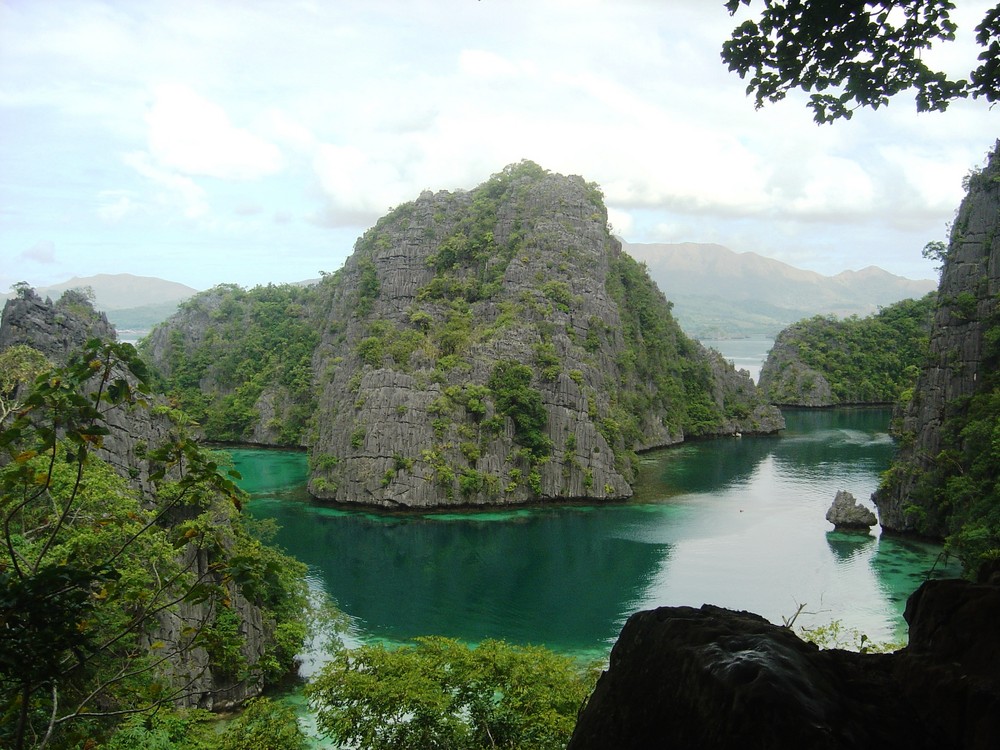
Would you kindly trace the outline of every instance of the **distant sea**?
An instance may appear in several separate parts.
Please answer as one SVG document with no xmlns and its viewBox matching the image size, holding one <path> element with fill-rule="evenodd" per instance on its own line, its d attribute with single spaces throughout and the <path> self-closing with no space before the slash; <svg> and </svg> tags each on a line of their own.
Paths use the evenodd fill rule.
<svg viewBox="0 0 1000 750">
<path fill-rule="evenodd" d="M 773 338 L 765 337 L 751 337 L 753 338 L 729 339 L 705 339 L 699 340 L 703 345 L 719 351 L 725 358 L 733 363 L 737 370 L 744 369 L 749 371 L 752 379 L 757 383 L 762 365 L 774 342 Z"/>
</svg>

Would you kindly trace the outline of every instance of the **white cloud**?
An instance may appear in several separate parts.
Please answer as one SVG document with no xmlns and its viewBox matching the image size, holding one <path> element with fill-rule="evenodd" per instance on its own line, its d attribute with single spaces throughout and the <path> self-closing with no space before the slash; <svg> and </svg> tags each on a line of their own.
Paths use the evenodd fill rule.
<svg viewBox="0 0 1000 750">
<path fill-rule="evenodd" d="M 318 145 L 317 138 L 308 128 L 284 111 L 272 108 L 266 115 L 266 126 L 274 138 L 301 152 L 312 152 Z"/>
<path fill-rule="evenodd" d="M 629 235 L 634 230 L 635 224 L 632 216 L 629 212 L 608 207 L 608 221 L 614 233 L 622 236 Z"/>
<path fill-rule="evenodd" d="M 51 264 L 56 261 L 55 252 L 55 244 L 50 240 L 42 240 L 37 243 L 20 254 L 19 259 L 23 261 L 28 261 L 45 264 Z"/>
<path fill-rule="evenodd" d="M 459 67 L 462 73 L 471 77 L 487 79 L 515 77 L 522 74 L 532 72 L 534 66 L 525 62 L 517 63 L 487 50 L 466 49 L 461 51 L 459 57 Z"/>
<path fill-rule="evenodd" d="M 852 159 L 821 154 L 817 154 L 806 158 L 797 166 L 801 171 L 793 188 L 782 191 L 782 209 L 784 213 L 810 220 L 826 217 L 869 216 L 878 208 L 875 202 L 875 187 L 868 172 Z"/>
<path fill-rule="evenodd" d="M 317 148 L 314 160 L 314 169 L 322 187 L 330 201 L 329 212 L 320 220 L 337 226 L 345 223 L 370 222 L 385 212 L 392 206 L 413 198 L 412 189 L 404 180 L 397 165 L 387 160 L 374 160 L 358 147 L 323 144 Z"/>
<path fill-rule="evenodd" d="M 906 149 L 898 145 L 890 145 L 881 150 L 883 157 L 898 168 L 907 182 L 909 188 L 917 192 L 924 206 L 939 211 L 947 211 L 957 207 L 963 195 L 961 184 L 963 175 L 967 172 L 968 167 L 962 168 L 960 159 L 951 158 L 946 161 Z"/>
<path fill-rule="evenodd" d="M 109 223 L 117 223 L 136 210 L 136 206 L 131 191 L 117 190 L 106 190 L 99 193 L 100 204 L 97 210 L 98 216 L 103 220 Z"/>
<path fill-rule="evenodd" d="M 3 228 L 8 237 L 15 227 L 25 248 L 58 223 L 99 245 L 145 246 L 161 231 L 176 231 L 178 244 L 200 243 L 241 260 L 247 244 L 265 241 L 322 248 L 308 273 L 346 252 L 353 238 L 394 204 L 413 199 L 424 189 L 471 188 L 505 165 L 527 158 L 552 171 L 577 174 L 602 185 L 615 229 L 631 240 L 712 241 L 765 254 L 816 253 L 848 268 L 852 252 L 871 263 L 876 253 L 907 252 L 920 232 L 934 239 L 959 203 L 961 176 L 979 162 L 996 137 L 995 115 L 982 102 L 956 102 L 945 115 L 915 115 L 910 95 L 875 113 L 858 112 L 851 122 L 817 128 L 798 93 L 756 112 L 739 79 L 719 61 L 720 44 L 740 21 L 705 0 L 596 0 L 420 1 L 406 4 L 350 0 L 333 3 L 205 2 L 78 0 L 72 3 L 5 3 L 0 0 L 0 97 Z M 962 4 L 963 28 L 976 21 L 993 1 L 971 0 Z M 975 61 L 954 45 L 955 65 Z M 61 256 L 72 253 L 60 235 Z"/>
<path fill-rule="evenodd" d="M 280 151 L 276 146 L 246 130 L 234 126 L 222 107 L 200 96 L 184 84 L 165 84 L 157 87 L 153 105 L 147 116 L 149 145 L 151 154 L 160 165 L 190 175 L 208 176 L 229 180 L 252 179 L 275 173 L 282 168 L 284 161 Z"/>
<path fill-rule="evenodd" d="M 153 164 L 149 155 L 144 152 L 132 152 L 123 156 L 123 161 L 159 189 L 156 195 L 156 200 L 161 206 L 180 210 L 185 218 L 191 219 L 203 217 L 207 214 L 209 209 L 206 191 L 191 179 Z"/>
</svg>

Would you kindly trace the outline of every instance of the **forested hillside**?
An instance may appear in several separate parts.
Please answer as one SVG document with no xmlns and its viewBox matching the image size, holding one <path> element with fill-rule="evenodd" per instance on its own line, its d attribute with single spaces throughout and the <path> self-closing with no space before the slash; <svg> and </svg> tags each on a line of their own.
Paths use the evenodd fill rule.
<svg viewBox="0 0 1000 750">
<path fill-rule="evenodd" d="M 287 445 L 304 444 L 307 422 L 315 407 L 311 359 L 319 338 L 319 288 L 294 285 L 268 285 L 247 291 L 235 285 L 219 285 L 184 302 L 168 324 L 159 326 L 140 345 L 140 351 L 157 365 L 157 385 L 200 424 L 206 436 L 212 440 Z"/>
<path fill-rule="evenodd" d="M 931 293 L 918 300 L 905 300 L 891 305 L 868 317 L 839 319 L 829 316 L 818 316 L 793 324 L 779 334 L 761 370 L 759 386 L 771 403 L 802 406 L 827 406 L 849 404 L 895 403 L 912 386 L 926 357 L 929 332 L 936 305 L 936 295 Z"/>
<path fill-rule="evenodd" d="M 239 512 L 243 498 L 222 458 L 192 441 L 187 417 L 149 391 L 146 367 L 131 345 L 116 343 L 106 319 L 94 311 L 84 296 L 69 291 L 54 305 L 23 288 L 5 307 L 0 330 L 0 402 L 0 613 L 0 745 L 18 750 L 30 747 L 93 747 L 109 738 L 124 718 L 172 717 L 174 708 L 233 709 L 288 675 L 306 634 L 305 567 L 267 544 L 271 529 L 252 523 Z M 130 727 L 131 740 L 112 747 L 147 747 L 157 741 L 151 720 Z"/>
</svg>

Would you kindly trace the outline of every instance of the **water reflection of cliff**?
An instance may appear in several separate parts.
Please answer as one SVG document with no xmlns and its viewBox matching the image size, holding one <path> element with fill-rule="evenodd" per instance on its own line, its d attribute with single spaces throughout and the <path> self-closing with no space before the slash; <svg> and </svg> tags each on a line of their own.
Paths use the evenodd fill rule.
<svg viewBox="0 0 1000 750">
<path fill-rule="evenodd" d="M 474 515 L 445 519 L 430 517 L 393 518 L 352 513 L 331 515 L 307 504 L 274 502 L 258 512 L 276 519 L 282 528 L 276 541 L 318 571 L 341 608 L 360 621 L 361 627 L 373 636 L 400 640 L 426 634 L 440 634 L 471 641 L 492 638 L 551 645 L 569 650 L 599 648 L 614 636 L 668 553 L 668 546 L 628 540 L 625 515 L 600 510 L 564 509 L 556 512 L 530 511 L 481 521 Z"/>
<path fill-rule="evenodd" d="M 755 436 L 743 438 L 725 438 L 692 442 L 646 454 L 641 465 L 639 482 L 637 482 L 635 499 L 640 501 L 661 499 L 672 495 L 716 492 L 738 483 L 748 481 L 753 475 L 761 461 L 771 453 L 782 438 L 771 436 Z"/>
<path fill-rule="evenodd" d="M 892 410 L 885 408 L 866 408 L 861 409 L 783 410 L 787 428 L 774 446 L 775 461 L 786 471 L 800 475 L 803 479 L 818 475 L 880 472 L 887 468 L 894 451 L 894 445 L 887 431 Z"/>
</svg>

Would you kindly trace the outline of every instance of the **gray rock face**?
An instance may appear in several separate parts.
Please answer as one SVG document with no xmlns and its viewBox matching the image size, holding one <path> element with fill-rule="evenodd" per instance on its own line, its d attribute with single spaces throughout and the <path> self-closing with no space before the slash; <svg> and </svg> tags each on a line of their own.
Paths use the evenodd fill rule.
<svg viewBox="0 0 1000 750">
<path fill-rule="evenodd" d="M 823 374 L 802 362 L 796 348 L 790 341 L 790 329 L 785 329 L 779 334 L 762 367 L 758 381 L 758 387 L 769 402 L 786 406 L 815 407 L 828 407 L 836 403 L 829 383 Z"/>
<path fill-rule="evenodd" d="M 842 490 L 837 492 L 834 500 L 825 517 L 827 521 L 834 524 L 836 528 L 867 530 L 878 523 L 876 516 L 872 511 L 860 504 L 850 492 Z"/>
<path fill-rule="evenodd" d="M 447 504 L 492 505 L 575 498 L 612 499 L 630 497 L 634 471 L 626 453 L 683 441 L 678 391 L 670 404 L 657 395 L 657 383 L 636 378 L 635 358 L 645 356 L 643 340 L 624 340 L 627 325 L 656 327 L 658 320 L 670 320 L 669 305 L 658 291 L 638 324 L 627 323 L 621 300 L 643 292 L 622 287 L 636 280 L 623 274 L 620 244 L 608 234 L 606 211 L 594 187 L 580 178 L 514 171 L 469 193 L 427 192 L 384 218 L 360 240 L 335 281 L 326 328 L 313 361 L 319 390 L 310 492 L 322 499 L 387 507 L 423 508 Z M 671 366 L 697 368 L 717 418 L 708 434 L 770 433 L 785 426 L 779 412 L 758 398 L 752 381 L 675 329 L 670 343 L 684 354 Z M 498 362 L 516 362 L 532 368 L 530 390 L 537 393 L 546 414 L 542 431 L 552 450 L 544 459 L 527 455 L 514 418 L 500 411 L 488 385 Z M 636 428 L 623 436 L 623 408 L 638 413 Z"/>
<path fill-rule="evenodd" d="M 756 615 L 713 607 L 666 607 L 633 615 L 626 623 L 612 651 L 609 665 L 582 713 L 566 750 L 693 748 L 701 750 L 791 749 L 853 750 L 864 747 L 891 750 L 983 749 L 1000 747 L 1000 662 L 995 625 L 1000 614 L 1000 587 L 954 580 L 925 582 L 909 600 L 905 614 L 910 627 L 910 646 L 892 654 L 860 654 L 833 649 L 821 650 L 800 640 L 790 629 L 773 625 Z"/>
<path fill-rule="evenodd" d="M 887 491 L 878 492 L 875 498 L 882 527 L 900 532 L 918 532 L 925 535 L 943 537 L 948 531 L 947 512 L 911 494 L 921 475 L 931 467 L 942 448 L 942 425 L 950 408 L 978 391 L 981 375 L 984 334 L 997 309 L 997 296 L 1000 291 L 1000 145 L 998 141 L 984 171 L 971 183 L 953 224 L 948 253 L 944 260 L 938 293 L 939 305 L 932 328 L 928 361 L 920 373 L 913 397 L 904 413 L 902 431 L 909 438 L 900 453 L 900 463 L 908 468 L 896 473 L 896 480 Z"/>
<path fill-rule="evenodd" d="M 0 350 L 19 344 L 25 344 L 41 352 L 55 365 L 65 365 L 71 355 L 82 349 L 89 339 L 116 340 L 116 333 L 104 314 L 95 310 L 87 299 L 70 291 L 54 303 L 42 299 L 32 290 L 26 290 L 23 294 L 6 302 L 0 322 Z M 162 443 L 167 437 L 171 427 L 167 419 L 154 417 L 148 409 L 127 410 L 114 408 L 106 414 L 106 425 L 110 430 L 97 454 L 135 487 L 148 496 L 152 490 L 147 462 L 141 459 L 146 450 Z"/>
<path fill-rule="evenodd" d="M 158 643 L 156 654 L 172 653 L 173 657 L 162 665 L 163 675 L 188 688 L 179 705 L 220 710 L 229 709 L 260 693 L 263 687 L 259 673 L 254 674 L 253 667 L 259 663 L 267 646 L 274 638 L 274 624 L 266 621 L 260 608 L 247 600 L 235 584 L 227 585 L 232 608 L 242 620 L 241 633 L 246 637 L 241 648 L 252 673 L 249 678 L 236 680 L 224 675 L 213 675 L 206 650 L 191 644 L 190 628 L 212 620 L 212 602 L 193 603 L 181 602 L 158 613 L 156 627 L 143 635 L 149 645 Z M 40 298 L 30 289 L 6 302 L 0 322 L 0 349 L 23 343 L 40 351 L 54 364 L 62 365 L 91 338 L 114 340 L 116 335 L 103 313 L 97 313 L 85 298 L 70 294 L 55 303 Z M 95 454 L 110 465 L 149 501 L 154 501 L 154 488 L 149 479 L 150 466 L 146 454 L 173 437 L 174 425 L 151 409 L 119 406 L 105 411 L 105 424 L 110 431 Z M 181 550 L 180 557 L 200 579 L 223 583 L 205 551 L 189 545 Z"/>
<path fill-rule="evenodd" d="M 27 289 L 20 295 L 6 301 L 2 316 L 4 324 L 0 328 L 0 350 L 19 344 L 26 344 L 38 350 L 54 363 L 64 364 L 70 355 L 92 338 L 115 339 L 117 334 L 103 312 L 97 312 L 86 298 L 77 293 L 68 292 L 53 304 L 50 300 L 44 300 L 31 289 Z"/>
</svg>

